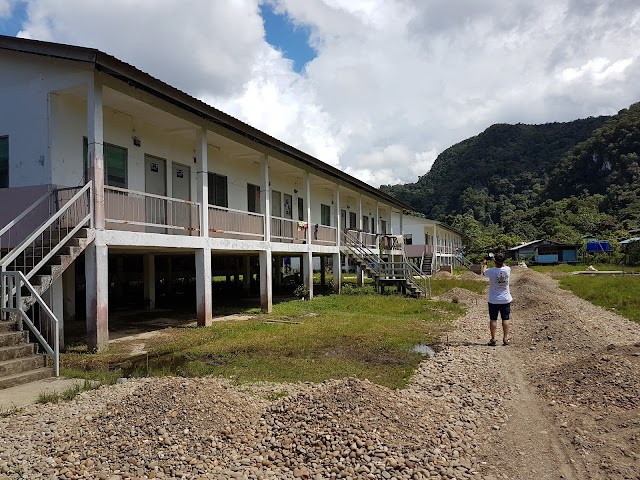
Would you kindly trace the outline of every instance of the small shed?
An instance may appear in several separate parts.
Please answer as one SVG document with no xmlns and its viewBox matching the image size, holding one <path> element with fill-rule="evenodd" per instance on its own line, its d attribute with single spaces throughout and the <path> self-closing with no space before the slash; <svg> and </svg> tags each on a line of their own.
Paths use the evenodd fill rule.
<svg viewBox="0 0 640 480">
<path fill-rule="evenodd" d="M 578 254 L 579 244 L 563 244 L 547 240 L 535 240 L 509 249 L 509 254 L 516 260 L 532 260 L 539 264 L 578 263 Z"/>
</svg>

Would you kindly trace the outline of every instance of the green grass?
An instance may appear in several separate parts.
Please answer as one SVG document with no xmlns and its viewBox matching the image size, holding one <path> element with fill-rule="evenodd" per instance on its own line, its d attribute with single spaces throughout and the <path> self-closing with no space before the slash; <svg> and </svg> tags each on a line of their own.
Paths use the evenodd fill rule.
<svg viewBox="0 0 640 480">
<path fill-rule="evenodd" d="M 565 289 L 570 290 L 578 296 L 594 304 L 611 310 L 635 322 L 640 323 L 640 276 L 632 275 L 601 276 L 595 275 L 571 275 L 560 278 L 560 286 Z"/>
<path fill-rule="evenodd" d="M 76 383 L 60 392 L 54 391 L 50 392 L 44 391 L 40 392 L 36 400 L 37 404 L 57 403 L 62 400 L 67 401 L 74 399 L 79 394 L 83 392 L 98 388 L 101 384 L 99 383 L 85 378 L 83 383 Z"/>
<path fill-rule="evenodd" d="M 156 344 L 147 344 L 150 359 L 133 366 L 129 373 L 135 376 L 147 376 L 173 374 L 188 376 L 221 375 L 239 382 L 267 381 L 288 382 L 308 381 L 319 382 L 332 378 L 355 376 L 394 388 L 405 386 L 423 356 L 410 350 L 415 344 L 434 344 L 440 335 L 449 328 L 452 320 L 463 313 L 463 308 L 456 304 L 390 295 L 361 294 L 357 295 L 328 295 L 308 301 L 293 301 L 277 304 L 270 315 L 259 315 L 255 320 L 219 322 L 208 328 L 179 328 L 168 330 Z M 113 353 L 94 354 L 63 354 L 64 368 L 81 368 L 100 364 L 102 358 L 113 360 Z M 94 357 L 91 362 L 78 357 Z"/>
<path fill-rule="evenodd" d="M 578 271 L 586 271 L 588 265 L 575 265 L 562 264 L 558 265 L 536 265 L 529 267 L 538 272 L 551 274 L 570 273 Z M 640 267 L 636 266 L 632 267 L 628 266 L 612 264 L 593 264 L 593 267 L 600 271 L 611 271 L 640 272 Z"/>
<path fill-rule="evenodd" d="M 13 404 L 11 407 L 3 408 L 5 407 L 0 407 L 0 418 L 6 418 L 12 416 L 16 414 L 21 410 Z"/>
<path fill-rule="evenodd" d="M 487 283 L 479 280 L 472 280 L 452 278 L 448 278 L 444 279 L 431 279 L 431 292 L 432 296 L 439 296 L 455 287 L 469 290 L 476 293 L 483 293 L 488 285 Z"/>
</svg>

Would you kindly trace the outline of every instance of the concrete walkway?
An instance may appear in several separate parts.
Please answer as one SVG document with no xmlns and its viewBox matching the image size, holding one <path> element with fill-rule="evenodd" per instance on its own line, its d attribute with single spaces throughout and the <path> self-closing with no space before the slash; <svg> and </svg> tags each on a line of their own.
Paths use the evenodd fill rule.
<svg viewBox="0 0 640 480">
<path fill-rule="evenodd" d="M 40 393 L 45 392 L 50 393 L 57 392 L 61 392 L 77 383 L 82 384 L 83 380 L 79 379 L 69 379 L 60 377 L 58 378 L 49 378 L 0 390 L 0 412 L 36 403 Z"/>
</svg>

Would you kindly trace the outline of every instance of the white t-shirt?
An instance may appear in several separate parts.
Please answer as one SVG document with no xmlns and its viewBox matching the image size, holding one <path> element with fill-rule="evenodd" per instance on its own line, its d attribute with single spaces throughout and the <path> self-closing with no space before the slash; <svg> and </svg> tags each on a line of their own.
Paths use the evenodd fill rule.
<svg viewBox="0 0 640 480">
<path fill-rule="evenodd" d="M 511 269 L 507 265 L 500 268 L 488 268 L 483 274 L 490 279 L 489 294 L 488 302 L 495 304 L 507 304 L 512 302 L 512 298 L 509 287 Z"/>
</svg>

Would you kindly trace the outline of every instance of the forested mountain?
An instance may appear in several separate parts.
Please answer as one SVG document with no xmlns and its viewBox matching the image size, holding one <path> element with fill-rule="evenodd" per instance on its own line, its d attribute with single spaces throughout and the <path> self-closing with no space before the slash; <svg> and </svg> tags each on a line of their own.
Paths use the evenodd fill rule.
<svg viewBox="0 0 640 480">
<path fill-rule="evenodd" d="M 487 242 L 499 242 L 498 248 L 537 238 L 548 238 L 566 242 L 578 242 L 582 235 L 623 236 L 628 229 L 637 228 L 640 222 L 640 102 L 612 117 L 589 118 L 570 122 L 538 125 L 493 125 L 479 135 L 460 142 L 439 155 L 430 171 L 413 184 L 382 186 L 382 190 L 410 204 L 419 212 L 431 218 L 451 224 L 466 232 L 483 232 L 467 238 L 467 245 L 474 250 L 488 248 Z"/>
</svg>

